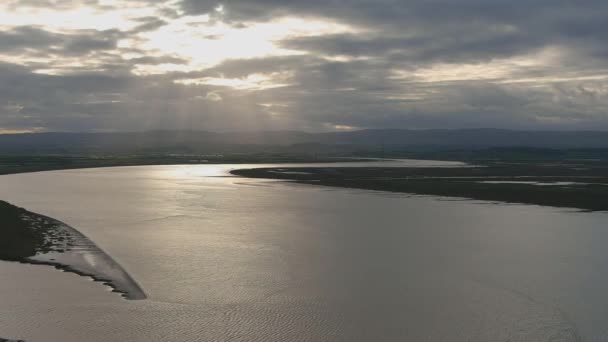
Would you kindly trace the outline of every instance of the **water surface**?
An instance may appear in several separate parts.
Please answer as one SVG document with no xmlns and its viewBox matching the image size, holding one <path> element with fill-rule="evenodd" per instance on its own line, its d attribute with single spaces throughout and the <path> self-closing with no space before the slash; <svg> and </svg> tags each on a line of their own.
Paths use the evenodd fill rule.
<svg viewBox="0 0 608 342">
<path fill-rule="evenodd" d="M 232 166 L 221 165 L 191 166 L 155 166 L 59 171 L 0 176 L 0 197 L 33 211 L 59 219 L 84 233 L 121 264 L 145 290 L 148 300 L 127 302 L 97 282 L 42 266 L 0 262 L 0 336 L 35 341 L 61 340 L 68 341 L 353 341 L 603 341 L 608 339 L 608 282 L 607 215 L 535 206 L 498 204 L 358 190 L 318 187 L 265 180 L 224 177 Z"/>
</svg>

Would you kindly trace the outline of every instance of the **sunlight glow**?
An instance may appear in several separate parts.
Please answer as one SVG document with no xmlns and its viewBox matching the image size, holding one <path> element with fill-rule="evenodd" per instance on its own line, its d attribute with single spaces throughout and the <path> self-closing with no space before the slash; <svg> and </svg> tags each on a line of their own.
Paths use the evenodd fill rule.
<svg viewBox="0 0 608 342">
<path fill-rule="evenodd" d="M 517 79 L 517 75 L 527 70 L 542 66 L 553 64 L 560 59 L 563 52 L 558 47 L 549 47 L 535 53 L 509 58 L 493 59 L 485 62 L 456 64 L 454 63 L 438 63 L 412 70 L 405 70 L 397 69 L 392 71 L 392 79 L 427 83 L 442 82 L 465 81 L 478 81 L 482 80 L 498 82 L 507 78 L 512 81 Z"/>
<path fill-rule="evenodd" d="M 22 4 L 17 0 L 0 4 L 0 24 L 5 27 L 18 26 L 37 26 L 43 23 L 46 30 L 61 32 L 68 30 L 80 30 L 87 29 L 104 30 L 113 29 L 126 30 L 131 29 L 139 24 L 135 19 L 154 15 L 157 9 L 134 2 L 105 1 L 106 9 L 102 10 L 96 7 L 83 5 L 67 8 L 53 8 L 30 6 Z"/>
<path fill-rule="evenodd" d="M 289 83 L 276 83 L 280 82 L 288 77 L 288 73 L 280 73 L 265 74 L 251 74 L 244 78 L 231 78 L 211 77 L 207 77 L 195 79 L 186 79 L 174 81 L 179 84 L 190 85 L 210 85 L 226 87 L 243 90 L 258 90 L 282 87 L 289 86 Z"/>
<path fill-rule="evenodd" d="M 103 48 L 103 54 L 93 49 L 86 56 L 67 53 L 54 53 L 62 47 L 43 46 L 32 49 L 25 49 L 18 54 L 0 55 L 0 61 L 29 66 L 45 65 L 35 69 L 36 73 L 58 75 L 76 72 L 104 72 L 104 66 L 114 64 L 118 61 L 134 61 L 130 68 L 134 75 L 159 75 L 174 72 L 188 72 L 204 70 L 231 59 L 245 59 L 307 54 L 307 52 L 282 48 L 277 42 L 294 37 L 306 37 L 330 34 L 357 32 L 353 27 L 322 19 L 303 19 L 292 17 L 282 17 L 266 22 L 244 22 L 237 25 L 220 21 L 226 9 L 220 4 L 210 14 L 172 17 L 167 12 L 180 13 L 178 1 L 166 1 L 152 6 L 146 2 L 133 1 L 103 0 L 83 3 L 64 1 L 53 7 L 37 6 L 33 3 L 22 3 L 17 0 L 9 0 L 0 4 L 0 31 L 7 31 L 26 26 L 43 30 L 49 34 L 76 35 L 85 33 L 94 38 L 99 34 L 102 38 L 105 30 L 113 30 L 112 39 L 116 39 L 116 48 Z M 182 80 L 182 84 L 213 84 L 243 89 L 277 87 L 285 84 L 269 85 L 270 80 L 251 75 L 244 79 L 231 79 L 207 78 L 199 80 Z M 159 20 L 158 27 L 139 29 L 143 25 L 150 22 L 152 17 Z M 138 63 L 137 58 L 158 58 L 159 63 Z"/>
<path fill-rule="evenodd" d="M 22 129 L 4 128 L 0 127 L 0 135 L 5 134 L 16 134 L 35 133 L 44 131 L 45 130 L 41 127 L 37 127 L 29 129 Z"/>
<path fill-rule="evenodd" d="M 291 37 L 299 37 L 350 32 L 354 30 L 348 26 L 321 21 L 305 20 L 293 18 L 284 18 L 265 23 L 251 24 L 245 27 L 234 27 L 221 22 L 209 23 L 209 16 L 201 16 L 180 18 L 154 32 L 148 32 L 138 35 L 145 43 L 138 45 L 153 53 L 173 56 L 190 60 L 190 63 L 179 71 L 193 71 L 200 70 L 214 66 L 228 59 L 247 59 L 274 56 L 300 55 L 306 52 L 285 49 L 280 47 L 275 42 Z M 148 65 L 137 68 L 137 74 L 154 74 L 166 72 L 166 66 Z"/>
</svg>

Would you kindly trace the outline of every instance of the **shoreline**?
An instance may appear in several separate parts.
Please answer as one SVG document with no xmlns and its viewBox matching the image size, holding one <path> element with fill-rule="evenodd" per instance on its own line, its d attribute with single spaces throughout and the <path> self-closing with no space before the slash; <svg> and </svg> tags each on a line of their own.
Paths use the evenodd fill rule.
<svg viewBox="0 0 608 342">
<path fill-rule="evenodd" d="M 288 163 L 292 164 L 347 162 L 376 161 L 376 158 L 354 157 L 319 157 L 315 158 L 304 156 L 299 158 L 286 156 L 268 157 L 261 157 L 253 156 L 213 158 L 199 159 L 189 156 L 133 156 L 121 158 L 76 156 L 65 155 L 51 156 L 12 156 L 0 155 L 0 175 L 5 175 L 41 172 L 98 168 L 115 167 L 167 165 L 165 166 L 190 165 L 210 165 L 233 164 L 281 164 Z"/>
<path fill-rule="evenodd" d="M 17 227 L 12 230 L 0 230 L 5 245 L 11 245 L 13 250 L 0 254 L 0 261 L 15 262 L 26 264 L 51 266 L 59 270 L 72 273 L 89 278 L 111 288 L 112 292 L 119 293 L 123 298 L 131 300 L 147 299 L 147 297 L 140 285 L 114 260 L 91 240 L 76 229 L 62 222 L 44 215 L 34 213 L 12 205 L 7 202 L 0 201 L 0 208 L 4 214 L 0 221 L 8 221 L 6 227 Z"/>
<path fill-rule="evenodd" d="M 18 261 L 18 263 L 33 265 L 50 266 L 61 271 L 75 274 L 83 277 L 87 277 L 91 278 L 94 282 L 98 282 L 102 284 L 111 288 L 111 292 L 119 294 L 124 298 L 130 300 L 139 300 L 146 299 L 147 297 L 144 292 L 143 296 L 138 294 L 136 295 L 131 294 L 131 292 L 127 290 L 122 290 L 117 287 L 114 283 L 112 279 L 105 278 L 86 272 L 80 271 L 76 268 L 72 266 L 60 263 L 49 261 L 40 261 L 29 259 L 30 260 Z"/>
<path fill-rule="evenodd" d="M 604 170 L 575 170 L 568 167 L 553 166 L 549 168 L 527 165 L 521 168 L 509 166 L 488 166 L 481 168 L 437 168 L 387 167 L 333 168 L 322 167 L 316 168 L 255 168 L 230 170 L 231 175 L 249 178 L 273 179 L 301 184 L 402 193 L 440 197 L 445 197 L 506 203 L 538 205 L 559 208 L 570 208 L 588 212 L 601 211 L 608 211 L 608 177 L 603 174 Z"/>
</svg>

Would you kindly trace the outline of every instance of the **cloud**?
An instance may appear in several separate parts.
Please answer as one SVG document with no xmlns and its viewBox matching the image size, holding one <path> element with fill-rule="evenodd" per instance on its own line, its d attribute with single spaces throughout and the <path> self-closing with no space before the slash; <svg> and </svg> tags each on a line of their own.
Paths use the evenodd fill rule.
<svg viewBox="0 0 608 342">
<path fill-rule="evenodd" d="M 180 0 L 161 2 L 146 0 L 59 0 L 25 1 L 6 1 L 0 8 L 0 131 L 57 130 L 90 130 L 195 129 L 215 130 L 380 128 L 487 127 L 549 129 L 608 129 L 608 42 L 606 37 L 608 2 L 591 0 L 581 3 L 563 0 L 384 0 L 322 1 L 236 0 L 228 1 Z"/>
<path fill-rule="evenodd" d="M 52 52 L 62 54 L 84 54 L 98 50 L 106 50 L 115 48 L 121 33 L 114 30 L 101 31 L 83 30 L 67 34 L 50 32 L 39 28 L 26 26 L 12 28 L 4 31 L 0 31 L 0 52 L 5 53 L 22 53 L 35 51 L 44 52 Z"/>
</svg>

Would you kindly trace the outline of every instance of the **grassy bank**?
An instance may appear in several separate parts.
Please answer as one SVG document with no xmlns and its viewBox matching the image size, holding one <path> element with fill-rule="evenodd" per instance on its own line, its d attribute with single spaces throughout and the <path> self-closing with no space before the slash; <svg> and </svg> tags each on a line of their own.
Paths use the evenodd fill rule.
<svg viewBox="0 0 608 342">
<path fill-rule="evenodd" d="M 233 170 L 233 174 L 246 177 L 280 179 L 308 184 L 398 192 L 417 194 L 467 198 L 471 199 L 574 208 L 591 211 L 601 211 L 608 210 L 608 169 L 604 166 L 585 166 L 566 164 L 535 164 L 527 163 L 498 165 L 470 168 L 266 168 Z"/>
</svg>

